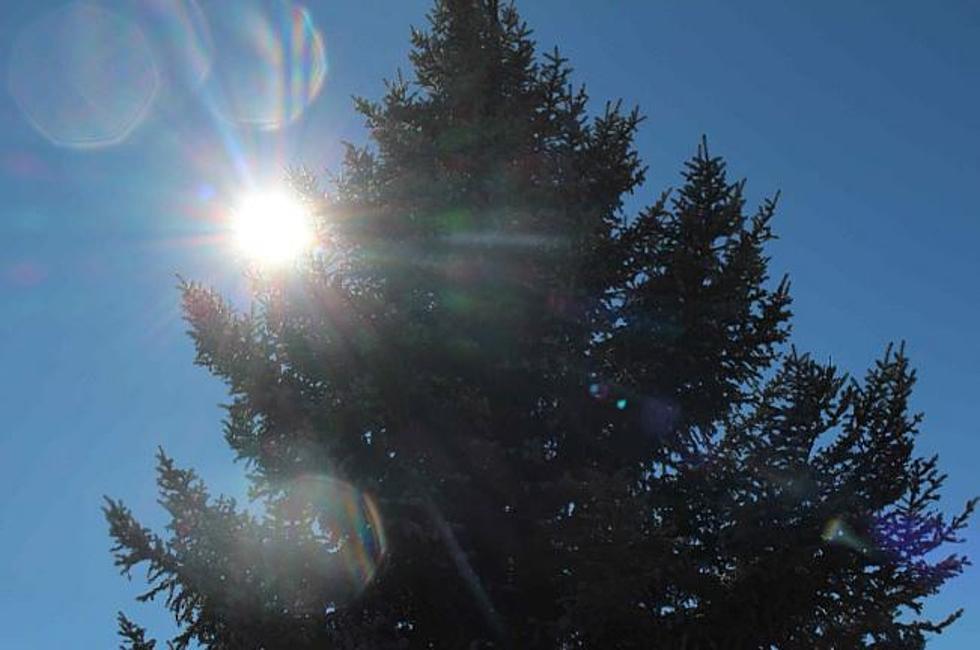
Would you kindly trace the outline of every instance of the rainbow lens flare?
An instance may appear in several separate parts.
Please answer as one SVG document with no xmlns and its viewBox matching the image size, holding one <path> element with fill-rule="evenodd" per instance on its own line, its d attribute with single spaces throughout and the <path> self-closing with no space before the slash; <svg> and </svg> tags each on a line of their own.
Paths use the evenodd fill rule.
<svg viewBox="0 0 980 650">
<path fill-rule="evenodd" d="M 380 513 L 375 502 L 371 496 L 338 479 L 315 475 L 302 477 L 294 482 L 289 491 L 290 498 L 310 515 L 313 539 L 320 543 L 320 552 L 316 562 L 319 572 L 330 585 L 332 600 L 339 602 L 355 597 L 371 582 L 386 554 L 386 542 Z"/>
<path fill-rule="evenodd" d="M 203 13 L 195 0 L 126 0 L 116 5 L 117 10 L 122 11 L 140 25 L 154 53 L 160 75 L 160 99 L 163 105 L 181 103 L 202 86 L 210 72 L 214 45 Z"/>
<path fill-rule="evenodd" d="M 201 5 L 209 24 L 215 55 L 210 77 L 205 85 L 206 95 L 213 108 L 220 116 L 234 123 L 266 129 L 279 129 L 298 119 L 322 89 L 327 71 L 326 51 L 323 38 L 304 7 L 282 0 L 239 0 L 231 11 L 226 4 L 212 1 Z"/>
</svg>

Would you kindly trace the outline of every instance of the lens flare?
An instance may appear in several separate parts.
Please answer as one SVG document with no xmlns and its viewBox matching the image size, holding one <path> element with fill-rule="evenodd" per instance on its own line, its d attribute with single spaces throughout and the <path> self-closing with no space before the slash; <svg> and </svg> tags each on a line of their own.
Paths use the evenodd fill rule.
<svg viewBox="0 0 980 650">
<path fill-rule="evenodd" d="M 95 5 L 72 3 L 49 12 L 25 28 L 14 41 L 9 60 L 8 81 L 10 91 L 24 115 L 36 130 L 54 144 L 79 148 L 107 146 L 121 142 L 142 122 L 151 107 L 159 86 L 159 75 L 152 51 L 144 34 L 136 24 L 115 13 Z"/>
<path fill-rule="evenodd" d="M 283 0 L 239 0 L 232 11 L 224 4 L 212 1 L 201 5 L 208 20 L 214 44 L 215 58 L 211 76 L 205 85 L 206 95 L 214 110 L 225 119 L 241 124 L 266 129 L 277 129 L 296 121 L 322 89 L 327 70 L 326 52 L 323 38 L 306 8 Z"/>
<path fill-rule="evenodd" d="M 38 264 L 28 261 L 24 261 L 5 267 L 0 267 L 0 285 L 5 285 L 18 288 L 28 288 L 41 284 L 47 276 L 47 272 L 45 268 Z"/>
<path fill-rule="evenodd" d="M 117 0 L 113 5 L 116 10 L 140 25 L 154 54 L 160 76 L 160 103 L 165 107 L 180 104 L 203 84 L 210 71 L 214 47 L 205 18 L 196 0 Z"/>
<path fill-rule="evenodd" d="M 299 505 L 311 512 L 312 534 L 321 544 L 322 553 L 317 563 L 331 585 L 332 596 L 337 603 L 355 597 L 371 582 L 386 554 L 386 541 L 379 509 L 371 496 L 338 479 L 316 475 L 299 478 L 290 488 L 290 498 L 298 501 Z"/>
<path fill-rule="evenodd" d="M 826 523 L 822 532 L 821 537 L 825 543 L 833 545 L 843 546 L 868 555 L 871 549 L 869 544 L 855 533 L 845 520 L 839 517 L 829 519 Z"/>
<path fill-rule="evenodd" d="M 237 246 L 246 256 L 262 266 L 281 266 L 300 257 L 311 249 L 317 240 L 311 212 L 297 199 L 282 191 L 254 192 L 243 198 L 233 215 L 232 225 Z"/>
</svg>

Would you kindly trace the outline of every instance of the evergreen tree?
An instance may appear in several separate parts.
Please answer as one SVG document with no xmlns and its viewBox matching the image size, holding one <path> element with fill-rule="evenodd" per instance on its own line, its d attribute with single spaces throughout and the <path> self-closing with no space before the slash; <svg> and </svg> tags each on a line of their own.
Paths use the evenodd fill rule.
<svg viewBox="0 0 980 650">
<path fill-rule="evenodd" d="M 150 586 L 142 600 L 164 599 L 181 628 L 173 647 L 240 648 L 919 648 L 960 614 L 935 622 L 921 617 L 923 601 L 968 564 L 960 555 L 937 556 L 961 532 L 975 503 L 950 519 L 936 509 L 944 474 L 912 450 L 920 419 L 908 406 L 915 377 L 902 347 L 889 349 L 861 382 L 789 347 L 789 284 L 769 281 L 766 252 L 776 200 L 747 213 L 742 189 L 703 142 L 685 168 L 682 185 L 636 215 L 626 215 L 622 202 L 645 178 L 633 139 L 642 117 L 613 103 L 590 119 L 585 91 L 571 86 L 569 66 L 557 51 L 541 56 L 514 8 L 491 0 L 437 0 L 427 31 L 412 31 L 413 78 L 390 81 L 381 102 L 357 101 L 372 136 L 368 148 L 349 147 L 342 171 L 327 194 L 302 170 L 291 175 L 296 191 L 317 211 L 321 248 L 287 272 L 254 272 L 254 308 L 241 314 L 206 286 L 181 284 L 185 312 L 200 363 L 230 386 L 224 436 L 250 471 L 254 509 L 210 496 L 200 479 L 159 452 L 158 481 L 171 522 L 162 536 L 143 527 L 120 501 L 106 501 L 117 566 L 125 572 L 146 564 Z M 153 648 L 142 629 L 120 614 L 125 649 Z"/>
</svg>

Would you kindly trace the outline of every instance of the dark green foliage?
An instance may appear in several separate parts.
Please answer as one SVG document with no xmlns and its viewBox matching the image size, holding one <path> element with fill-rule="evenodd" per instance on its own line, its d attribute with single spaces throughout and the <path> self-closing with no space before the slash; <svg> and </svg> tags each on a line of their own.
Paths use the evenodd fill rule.
<svg viewBox="0 0 980 650">
<path fill-rule="evenodd" d="M 144 529 L 121 503 L 109 500 L 106 510 L 121 570 L 148 564 L 150 589 L 141 599 L 164 598 L 181 628 L 173 646 L 214 648 L 918 648 L 959 615 L 935 623 L 921 618 L 922 602 L 967 565 L 961 556 L 935 554 L 957 538 L 975 504 L 950 520 L 935 510 L 944 475 L 912 451 L 921 418 L 908 410 L 914 375 L 902 348 L 889 350 L 861 382 L 786 346 L 790 322 L 788 281 L 770 282 L 766 252 L 775 200 L 747 214 L 741 182 L 728 181 L 724 163 L 702 144 L 684 172 L 682 187 L 632 218 L 623 213 L 623 199 L 642 183 L 645 171 L 632 144 L 641 116 L 610 103 L 597 118 L 588 118 L 586 93 L 569 86 L 569 68 L 557 52 L 540 58 L 515 10 L 491 0 L 437 1 L 428 31 L 412 33 L 414 78 L 391 81 L 381 102 L 357 101 L 373 140 L 370 148 L 349 147 L 343 170 L 327 197 L 303 171 L 292 174 L 297 191 L 318 210 L 323 250 L 287 273 L 256 273 L 252 311 L 239 314 L 212 291 L 191 282 L 180 286 L 199 362 L 228 383 L 231 395 L 224 435 L 251 472 L 256 515 L 209 496 L 195 476 L 159 454 L 161 503 L 173 519 L 164 538 Z M 303 500 L 303 477 L 317 476 L 330 499 L 349 505 L 343 516 Z M 359 551 L 376 572 L 345 581 L 330 565 Z M 119 632 L 133 650 L 154 646 L 122 615 Z M 325 563 L 323 547 L 340 548 Z"/>
<path fill-rule="evenodd" d="M 154 650 L 156 643 L 154 640 L 147 640 L 145 630 L 131 621 L 123 614 L 119 613 L 117 617 L 118 623 L 118 635 L 124 639 L 125 643 L 120 646 L 120 650 Z"/>
</svg>

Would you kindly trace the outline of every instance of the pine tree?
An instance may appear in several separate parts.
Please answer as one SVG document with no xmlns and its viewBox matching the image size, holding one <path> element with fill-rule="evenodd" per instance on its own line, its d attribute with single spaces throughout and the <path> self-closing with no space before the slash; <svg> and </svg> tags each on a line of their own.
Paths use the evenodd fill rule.
<svg viewBox="0 0 980 650">
<path fill-rule="evenodd" d="M 490 0 L 437 0 L 427 31 L 412 31 L 412 78 L 389 81 L 381 102 L 356 101 L 371 134 L 369 147 L 349 146 L 342 170 L 326 193 L 302 170 L 291 174 L 295 191 L 316 210 L 322 247 L 288 272 L 254 272 L 254 307 L 242 314 L 206 286 L 182 282 L 184 310 L 200 363 L 230 386 L 224 437 L 249 470 L 255 508 L 211 496 L 196 475 L 159 452 L 158 480 L 170 523 L 162 536 L 143 527 L 120 501 L 108 500 L 105 510 L 120 570 L 147 565 L 149 588 L 142 600 L 163 599 L 180 626 L 175 648 L 573 648 L 918 648 L 960 615 L 933 622 L 922 617 L 922 602 L 968 565 L 965 557 L 936 554 L 958 538 L 975 504 L 949 519 L 936 508 L 945 475 L 912 449 L 921 418 L 908 407 L 915 376 L 902 347 L 890 347 L 861 382 L 789 346 L 789 283 L 769 281 L 767 252 L 776 200 L 747 213 L 742 190 L 703 142 L 685 168 L 682 185 L 636 215 L 625 214 L 624 199 L 643 183 L 645 170 L 632 142 L 642 116 L 613 102 L 590 118 L 586 92 L 571 85 L 569 65 L 556 51 L 541 55 L 513 6 Z M 131 650 L 155 647 L 140 628 L 120 613 L 120 635 Z"/>
</svg>

